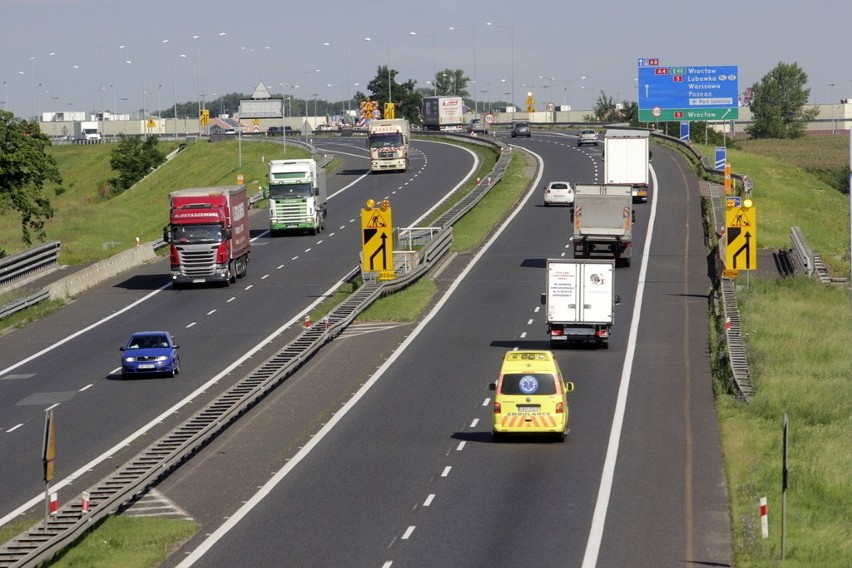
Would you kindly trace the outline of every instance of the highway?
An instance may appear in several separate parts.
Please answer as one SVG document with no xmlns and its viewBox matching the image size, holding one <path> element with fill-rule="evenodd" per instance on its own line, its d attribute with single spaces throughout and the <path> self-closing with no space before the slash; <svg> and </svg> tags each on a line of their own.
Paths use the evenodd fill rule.
<svg viewBox="0 0 852 568">
<path fill-rule="evenodd" d="M 24 510 L 32 514 L 42 510 L 41 450 L 45 409 L 53 406 L 57 424 L 57 487 L 61 499 L 74 496 L 186 414 L 222 390 L 296 333 L 308 306 L 322 300 L 339 281 L 357 265 L 360 246 L 360 211 L 367 199 L 391 199 L 399 227 L 411 224 L 476 169 L 473 153 L 444 143 L 415 142 L 410 172 L 396 175 L 369 175 L 363 139 L 347 141 L 335 138 L 321 141 L 335 146 L 343 167 L 329 179 L 329 216 L 325 233 L 269 238 L 265 211 L 255 210 L 251 217 L 253 247 L 248 276 L 232 287 L 172 290 L 169 284 L 167 258 L 131 271 L 86 292 L 55 315 L 5 335 L 0 343 L 0 456 L 0 525 Z M 172 330 L 181 346 L 182 373 L 175 379 L 119 380 L 119 347 L 131 332 L 148 329 Z M 167 204 L 164 200 L 163 215 L 166 222 Z M 279 332 L 287 321 L 291 329 Z"/>
<path fill-rule="evenodd" d="M 728 514 L 720 441 L 714 411 L 707 341 L 707 260 L 703 245 L 697 181 L 675 151 L 654 149 L 654 188 L 648 204 L 638 204 L 633 266 L 616 270 L 616 291 L 622 298 L 609 350 L 571 348 L 557 351 L 561 367 L 577 388 L 570 397 L 571 431 L 564 445 L 536 439 L 493 443 L 489 383 L 495 379 L 505 349 L 548 347 L 540 296 L 544 289 L 544 259 L 570 255 L 568 209 L 542 206 L 540 189 L 545 181 L 600 182 L 600 149 L 575 147 L 575 138 L 539 133 L 518 143 L 540 156 L 543 169 L 528 196 L 481 250 L 457 256 L 436 277 L 444 293 L 421 323 L 339 337 L 233 432 L 219 439 L 158 488 L 202 524 L 203 529 L 170 559 L 166 566 L 487 566 L 609 566 L 730 565 Z"/>
<path fill-rule="evenodd" d="M 201 530 L 166 562 L 165 566 L 543 566 L 730 565 L 731 550 L 721 449 L 714 411 L 707 342 L 707 267 L 696 178 L 675 151 L 654 148 L 654 185 L 649 203 L 637 205 L 633 265 L 616 270 L 616 293 L 622 297 L 609 350 L 570 348 L 557 351 L 562 369 L 577 388 L 570 397 L 571 431 L 565 444 L 535 439 L 493 443 L 489 384 L 507 348 L 548 348 L 541 298 L 546 257 L 571 256 L 569 209 L 542 205 L 541 188 L 546 181 L 601 182 L 600 147 L 577 148 L 574 135 L 535 132 L 532 138 L 510 142 L 529 149 L 539 162 L 530 160 L 531 190 L 483 248 L 457 255 L 435 275 L 442 293 L 418 324 L 355 327 L 334 341 L 260 405 L 156 488 L 201 523 Z M 220 391 L 229 379 L 249 370 L 293 334 L 310 302 L 322 297 L 358 260 L 357 212 L 367 198 L 391 198 L 397 224 L 410 224 L 472 170 L 473 158 L 464 151 L 433 142 L 416 142 L 410 174 L 365 176 L 364 145 L 333 138 L 322 143 L 339 154 L 344 166 L 330 180 L 329 229 L 322 235 L 269 239 L 262 211 L 252 217 L 253 255 L 247 278 L 231 288 L 172 291 L 163 261 L 140 268 L 84 295 L 52 317 L 7 335 L 0 344 L 0 453 L 33 458 L 3 461 L 0 512 L 10 512 L 41 491 L 39 454 L 44 407 L 57 403 L 59 479 L 114 451 L 64 493 L 74 495 L 194 407 Z M 176 379 L 117 381 L 118 346 L 132 330 L 171 329 L 181 344 L 184 372 Z M 122 442 L 142 430 L 148 432 L 125 449 Z M 292 325 L 274 340 L 269 337 L 289 321 Z M 34 356 L 65 338 L 68 342 Z"/>
</svg>

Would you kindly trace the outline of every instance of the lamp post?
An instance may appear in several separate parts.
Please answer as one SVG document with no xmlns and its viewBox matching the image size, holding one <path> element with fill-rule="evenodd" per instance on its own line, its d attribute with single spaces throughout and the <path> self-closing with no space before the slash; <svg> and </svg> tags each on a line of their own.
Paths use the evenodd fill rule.
<svg viewBox="0 0 852 568">
<path fill-rule="evenodd" d="M 511 61 L 511 84 L 510 88 L 511 96 L 512 113 L 514 113 L 515 106 L 514 97 L 514 87 L 515 83 L 514 70 L 514 39 L 513 24 L 507 25 L 496 24 L 492 22 L 487 22 L 485 26 L 498 27 L 509 29 L 510 37 Z"/>
<path fill-rule="evenodd" d="M 200 121 L 203 104 L 203 98 L 204 94 L 202 84 L 202 66 L 200 48 L 200 40 L 215 37 L 223 37 L 227 35 L 225 32 L 221 32 L 214 36 L 206 36 L 194 35 L 191 39 L 196 40 L 197 56 L 198 84 L 198 115 Z"/>
<path fill-rule="evenodd" d="M 433 77 L 437 80 L 437 34 L 425 34 L 412 31 L 408 35 L 415 36 L 419 35 L 427 37 L 432 37 L 433 41 Z M 435 89 L 434 94 L 437 95 L 437 85 L 435 85 Z"/>
<path fill-rule="evenodd" d="M 350 81 L 349 60 L 349 48 L 351 44 L 347 44 L 339 45 L 328 42 L 324 42 L 323 45 L 329 47 L 338 47 L 344 49 L 345 59 L 346 90 L 347 100 L 347 107 L 346 105 L 347 114 L 351 107 Z"/>
<path fill-rule="evenodd" d="M 835 118 L 834 111 L 834 98 L 833 91 L 836 84 L 834 83 L 829 83 L 828 85 L 831 90 L 830 98 L 831 110 L 832 130 L 832 134 L 836 134 Z"/>
<path fill-rule="evenodd" d="M 386 38 L 386 44 L 387 48 L 386 55 L 386 65 L 388 77 L 388 98 L 387 102 L 392 102 L 391 84 L 392 80 L 391 76 L 391 72 L 389 62 L 389 52 L 390 54 L 389 45 L 389 38 Z M 373 41 L 372 37 L 364 37 L 365 41 Z"/>
<path fill-rule="evenodd" d="M 542 80 L 546 79 L 550 81 L 552 83 L 548 84 L 542 85 L 543 90 L 544 88 L 545 94 L 545 99 L 547 99 L 547 89 L 552 85 L 556 78 L 552 77 L 539 76 L 539 79 L 543 79 Z M 545 103 L 546 104 L 551 101 L 546 100 Z"/>
<path fill-rule="evenodd" d="M 472 34 L 473 48 L 473 81 L 474 85 L 473 92 L 474 96 L 475 112 L 478 116 L 478 101 L 476 93 L 477 84 L 476 65 L 476 37 L 475 28 L 468 29 L 452 27 L 451 25 L 448 30 L 455 31 L 467 31 Z"/>
<path fill-rule="evenodd" d="M 254 83 L 256 86 L 259 82 L 257 75 L 257 63 L 256 58 L 254 54 L 255 50 L 254 48 L 249 48 L 241 45 L 240 50 L 251 54 L 252 60 L 252 66 L 254 74 Z M 264 46 L 263 50 L 271 50 L 270 46 Z"/>
</svg>

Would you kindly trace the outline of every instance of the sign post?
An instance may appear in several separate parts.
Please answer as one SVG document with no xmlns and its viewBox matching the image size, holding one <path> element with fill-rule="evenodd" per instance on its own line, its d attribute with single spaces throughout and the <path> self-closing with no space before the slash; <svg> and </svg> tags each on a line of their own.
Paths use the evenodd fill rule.
<svg viewBox="0 0 852 568">
<path fill-rule="evenodd" d="M 43 465 L 43 479 L 45 483 L 45 513 L 44 524 L 46 529 L 51 509 L 50 484 L 54 479 L 55 473 L 55 427 L 52 408 L 45 411 L 45 425 L 43 441 L 42 459 Z"/>
</svg>

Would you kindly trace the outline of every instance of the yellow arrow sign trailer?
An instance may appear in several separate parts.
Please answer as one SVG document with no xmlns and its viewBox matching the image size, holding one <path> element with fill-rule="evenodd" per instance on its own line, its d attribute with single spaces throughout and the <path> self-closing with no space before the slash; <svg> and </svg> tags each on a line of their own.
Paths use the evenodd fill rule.
<svg viewBox="0 0 852 568">
<path fill-rule="evenodd" d="M 362 272 L 379 272 L 379 280 L 392 280 L 394 276 L 393 255 L 393 239 L 392 212 L 389 201 L 385 200 L 381 202 L 380 206 L 376 208 L 374 200 L 368 200 L 367 207 L 361 210 L 362 244 Z"/>
<path fill-rule="evenodd" d="M 725 258 L 725 268 L 732 271 L 747 270 L 757 270 L 757 244 L 756 207 L 752 206 L 751 200 L 745 199 L 742 206 L 726 207 L 726 235 Z"/>
</svg>

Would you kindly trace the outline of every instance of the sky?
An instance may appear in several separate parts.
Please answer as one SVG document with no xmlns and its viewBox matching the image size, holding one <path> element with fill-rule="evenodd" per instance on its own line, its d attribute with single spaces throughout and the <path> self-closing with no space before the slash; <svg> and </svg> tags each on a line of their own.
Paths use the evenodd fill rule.
<svg viewBox="0 0 852 568">
<path fill-rule="evenodd" d="M 50 111 L 108 111 L 136 116 L 142 107 L 153 113 L 174 103 L 212 99 L 234 91 L 250 95 L 260 81 L 271 91 L 306 99 L 344 100 L 367 86 L 384 64 L 397 71 L 397 81 L 412 80 L 424 88 L 438 70 L 460 68 L 475 82 L 476 99 L 483 101 L 513 100 L 520 108 L 531 91 L 538 105 L 548 102 L 578 110 L 592 109 L 601 93 L 618 101 L 637 101 L 637 58 L 656 58 L 665 66 L 737 66 L 739 93 L 758 81 L 780 62 L 797 64 L 807 73 L 811 104 L 825 104 L 852 97 L 852 7 L 849 0 L 650 0 L 537 0 L 530 3 L 504 0 L 400 0 L 390 3 L 343 0 L 246 0 L 239 2 L 184 0 L 2 0 L 3 14 L 0 18 L 0 108 L 28 118 Z"/>
</svg>

